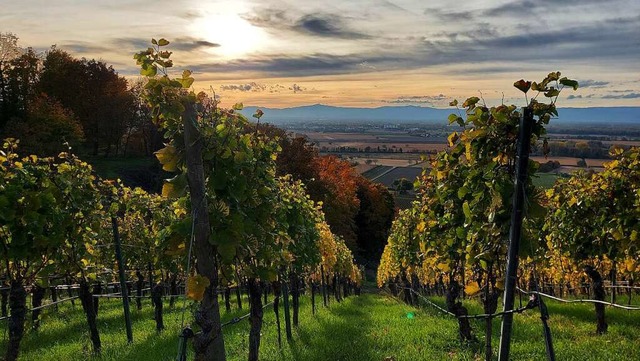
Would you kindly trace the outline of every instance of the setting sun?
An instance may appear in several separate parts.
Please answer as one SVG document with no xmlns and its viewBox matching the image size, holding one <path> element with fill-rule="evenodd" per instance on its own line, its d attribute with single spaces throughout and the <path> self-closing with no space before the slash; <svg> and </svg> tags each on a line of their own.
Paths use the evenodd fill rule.
<svg viewBox="0 0 640 361">
<path fill-rule="evenodd" d="M 200 18 L 196 19 L 190 29 L 193 36 L 200 37 L 206 40 L 220 45 L 219 47 L 213 48 L 209 51 L 226 59 L 234 59 L 241 58 L 260 49 L 264 46 L 266 39 L 266 35 L 263 29 L 255 27 L 241 17 L 236 11 L 214 12 L 204 12 L 208 14 Z"/>
</svg>

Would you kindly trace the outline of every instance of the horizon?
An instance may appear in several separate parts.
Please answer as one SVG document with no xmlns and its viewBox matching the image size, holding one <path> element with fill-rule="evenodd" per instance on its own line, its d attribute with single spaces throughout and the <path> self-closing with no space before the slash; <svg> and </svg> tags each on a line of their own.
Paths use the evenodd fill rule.
<svg viewBox="0 0 640 361">
<path fill-rule="evenodd" d="M 488 104 L 524 104 L 524 97 L 511 84 L 520 78 L 538 81 L 554 70 L 581 83 L 578 91 L 564 92 L 558 100 L 558 107 L 565 108 L 640 106 L 640 3 L 630 0 L 615 0 L 603 3 L 597 0 L 537 1 L 494 0 L 453 8 L 445 1 L 436 1 L 426 5 L 416 0 L 328 1 L 319 6 L 291 1 L 248 0 L 244 1 L 221 0 L 205 4 L 191 0 L 124 1 L 116 0 L 101 4 L 72 0 L 52 2 L 4 0 L 0 32 L 10 32 L 18 36 L 20 46 L 45 51 L 54 44 L 74 56 L 102 60 L 132 81 L 139 77 L 132 55 L 150 46 L 151 38 L 165 38 L 172 42 L 166 49 L 174 52 L 175 73 L 187 68 L 195 72 L 194 90 L 214 90 L 227 108 L 237 102 L 271 108 L 287 108 L 317 104 L 344 107 L 369 108 L 406 105 L 444 109 L 451 100 L 483 95 Z"/>
<path fill-rule="evenodd" d="M 395 107 L 399 108 L 404 107 L 412 107 L 429 109 L 440 110 L 449 110 L 453 111 L 457 108 L 450 106 L 443 106 L 439 107 L 427 105 L 413 104 L 409 104 L 381 105 L 368 107 L 362 106 L 344 106 L 319 103 L 315 103 L 313 104 L 302 104 L 284 107 L 262 106 L 251 104 L 243 104 L 244 108 L 266 108 L 276 110 L 282 110 L 296 108 L 319 106 L 342 108 L 347 108 L 345 109 L 354 108 L 374 109 L 383 108 L 390 108 Z M 616 105 L 610 106 L 606 105 L 596 106 L 585 106 L 581 107 L 577 106 L 557 106 L 558 109 L 582 109 L 605 108 L 640 108 L 640 104 L 636 105 Z"/>
</svg>

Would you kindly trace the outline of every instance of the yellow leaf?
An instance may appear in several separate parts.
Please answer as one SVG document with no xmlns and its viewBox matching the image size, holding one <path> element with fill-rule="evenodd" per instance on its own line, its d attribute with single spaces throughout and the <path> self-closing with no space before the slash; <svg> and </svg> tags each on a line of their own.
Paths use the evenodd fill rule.
<svg viewBox="0 0 640 361">
<path fill-rule="evenodd" d="M 472 160 L 472 150 L 471 143 L 465 143 L 465 155 L 467 160 L 470 161 Z"/>
<path fill-rule="evenodd" d="M 91 244 L 87 243 L 84 244 L 87 251 L 87 253 L 88 253 L 93 256 L 94 254 L 95 256 L 95 250 Z"/>
<path fill-rule="evenodd" d="M 613 229 L 611 233 L 613 238 L 617 241 L 622 240 L 624 236 L 622 232 L 618 229 Z"/>
<path fill-rule="evenodd" d="M 478 282 L 474 281 L 475 282 L 471 282 L 466 285 L 464 290 L 467 295 L 469 296 L 473 296 L 479 293 L 480 291 L 481 290 L 479 285 Z"/>
<path fill-rule="evenodd" d="M 177 166 L 180 159 L 180 155 L 176 148 L 168 144 L 166 147 L 159 150 L 155 153 L 156 157 L 163 166 L 163 170 L 170 172 L 174 172 L 177 170 Z"/>
<path fill-rule="evenodd" d="M 577 203 L 577 199 L 574 195 L 570 200 L 569 198 L 568 204 L 570 207 L 576 204 Z"/>
<path fill-rule="evenodd" d="M 495 287 L 495 288 L 500 290 L 504 290 L 504 281 L 502 280 L 500 280 L 496 282 Z"/>
<path fill-rule="evenodd" d="M 201 301 L 204 297 L 204 293 L 206 288 L 210 285 L 210 280 L 206 277 L 200 275 L 196 275 L 188 278 L 187 283 L 187 290 L 186 294 L 187 298 L 197 301 Z"/>
<path fill-rule="evenodd" d="M 455 143 L 459 138 L 459 137 L 457 132 L 453 132 L 448 136 L 448 140 L 449 146 L 453 147 Z"/>
<path fill-rule="evenodd" d="M 636 268 L 636 262 L 632 259 L 626 259 L 625 262 L 625 266 L 627 271 L 630 272 L 634 272 L 634 271 Z"/>
<path fill-rule="evenodd" d="M 441 270 L 443 272 L 448 272 L 450 271 L 450 267 L 449 264 L 445 263 L 441 263 L 437 265 L 437 268 Z"/>
<path fill-rule="evenodd" d="M 423 232 L 426 226 L 426 223 L 423 221 L 419 223 L 416 228 L 417 228 L 418 232 Z"/>
</svg>

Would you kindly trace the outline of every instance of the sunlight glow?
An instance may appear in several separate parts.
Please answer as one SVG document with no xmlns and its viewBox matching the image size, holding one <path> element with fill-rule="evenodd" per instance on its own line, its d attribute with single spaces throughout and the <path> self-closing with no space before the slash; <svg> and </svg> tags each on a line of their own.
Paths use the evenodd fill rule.
<svg viewBox="0 0 640 361">
<path fill-rule="evenodd" d="M 220 44 L 220 47 L 212 48 L 211 52 L 221 56 L 226 59 L 233 59 L 240 58 L 264 48 L 267 37 L 265 31 L 252 25 L 240 16 L 238 12 L 225 11 L 224 13 L 216 12 L 207 15 L 194 21 L 191 31 L 193 35 L 211 42 Z"/>
</svg>

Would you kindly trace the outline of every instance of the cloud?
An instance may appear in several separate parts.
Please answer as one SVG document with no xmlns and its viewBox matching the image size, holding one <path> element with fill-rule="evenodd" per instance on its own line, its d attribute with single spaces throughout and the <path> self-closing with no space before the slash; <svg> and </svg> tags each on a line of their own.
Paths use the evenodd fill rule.
<svg viewBox="0 0 640 361">
<path fill-rule="evenodd" d="M 396 104 L 426 104 L 435 106 L 448 104 L 451 98 L 441 93 L 436 95 L 424 95 L 404 96 L 400 96 L 397 98 L 390 100 L 382 100 L 381 102 L 385 103 Z"/>
<path fill-rule="evenodd" d="M 592 4 L 601 4 L 602 0 L 565 0 L 561 1 L 551 0 L 520 1 L 516 0 L 517 1 L 510 2 L 494 7 L 488 9 L 482 12 L 486 16 L 525 16 L 539 10 L 542 11 L 551 7 L 555 9 L 570 7 L 575 11 L 576 7 L 589 5 Z M 609 0 L 612 2 L 616 0 Z"/>
<path fill-rule="evenodd" d="M 348 29 L 341 16 L 326 14 L 308 14 L 299 19 L 293 27 L 295 31 L 321 37 L 348 39 L 367 39 L 371 37 L 368 35 L 354 31 Z"/>
<path fill-rule="evenodd" d="M 371 39 L 370 35 L 353 30 L 347 25 L 348 19 L 338 14 L 322 13 L 317 13 L 298 15 L 294 15 L 287 11 L 279 9 L 268 8 L 266 9 L 259 9 L 250 14 L 244 14 L 243 18 L 254 26 L 263 28 L 271 31 L 277 33 L 282 36 L 281 32 L 286 31 L 308 36 L 338 39 L 356 40 Z"/>
<path fill-rule="evenodd" d="M 240 84 L 221 85 L 220 90 L 227 91 L 251 92 L 261 92 L 266 90 L 267 86 L 263 84 L 259 84 L 255 82 L 250 82 L 252 83 Z"/>
<path fill-rule="evenodd" d="M 585 80 L 580 80 L 578 81 L 580 89 L 581 88 L 586 88 L 590 87 L 595 88 L 601 88 L 609 84 L 610 82 L 605 81 Z"/>
<path fill-rule="evenodd" d="M 591 99 L 595 98 L 602 99 L 635 99 L 640 98 L 640 93 L 635 92 L 628 90 L 623 91 L 619 91 L 613 90 L 613 94 L 597 95 L 599 94 L 590 94 L 583 97 L 582 95 L 569 95 L 566 99 L 570 100 L 577 99 Z"/>
<path fill-rule="evenodd" d="M 307 54 L 263 53 L 229 61 L 217 60 L 188 66 L 195 71 L 220 73 L 249 72 L 267 76 L 292 77 L 368 73 L 395 70 L 408 70 L 433 67 L 445 64 L 456 73 L 480 74 L 514 72 L 548 71 L 549 67 L 558 68 L 583 59 L 614 64 L 623 69 L 632 67 L 640 56 L 640 44 L 637 39 L 640 17 L 598 21 L 562 28 L 548 29 L 544 27 L 534 34 L 521 29 L 513 32 L 484 23 L 475 23 L 472 28 L 448 31 L 438 31 L 433 34 L 390 41 L 383 37 L 370 40 L 377 45 L 366 50 L 355 50 L 351 55 L 313 52 Z M 252 23 L 265 26 L 277 27 L 286 31 L 301 31 L 310 36 L 344 36 L 350 32 L 337 25 L 343 20 L 320 21 L 324 16 L 302 17 L 297 26 L 305 30 L 292 30 L 296 23 L 287 12 L 270 9 L 253 18 Z M 582 88 L 596 88 L 611 85 L 605 81 L 587 79 L 579 82 Z"/>
<path fill-rule="evenodd" d="M 473 20 L 476 15 L 473 11 L 457 11 L 459 12 L 451 11 L 445 11 L 441 9 L 437 8 L 429 8 L 424 11 L 425 15 L 431 16 L 437 19 L 442 20 L 445 22 L 452 21 L 464 21 Z"/>
<path fill-rule="evenodd" d="M 374 67 L 379 67 L 382 63 L 386 69 L 393 66 L 401 67 L 408 59 L 390 56 L 382 56 L 350 55 L 344 56 L 329 54 L 311 54 L 300 56 L 293 56 L 279 55 L 260 57 L 249 59 L 238 59 L 227 62 L 218 62 L 195 64 L 186 67 L 198 72 L 233 72 L 237 71 L 262 73 L 273 76 L 307 76 L 350 73 L 355 72 L 372 72 L 375 68 L 364 68 L 360 65 L 365 62 Z"/>
<path fill-rule="evenodd" d="M 302 92 L 307 90 L 307 88 L 306 87 L 302 87 L 296 84 L 293 84 L 290 88 L 289 86 L 289 90 L 291 90 L 295 93 L 297 93 Z"/>
<path fill-rule="evenodd" d="M 620 21 L 614 19 L 574 26 L 569 28 L 543 31 L 534 33 L 524 32 L 509 35 L 488 33 L 474 38 L 466 38 L 458 32 L 450 32 L 434 40 L 425 38 L 423 45 L 424 58 L 430 64 L 474 62 L 509 61 L 545 62 L 581 59 L 606 59 L 609 63 L 632 62 L 640 57 L 640 45 L 637 39 L 640 20 L 635 17 Z"/>
<path fill-rule="evenodd" d="M 204 40 L 191 37 L 178 37 L 180 38 L 170 39 L 170 44 L 165 48 L 170 51 L 175 50 L 185 51 L 188 52 L 204 48 L 215 48 L 220 46 L 220 44 L 214 43 Z M 151 39 L 131 38 L 118 38 L 112 40 L 113 47 L 119 50 L 124 46 L 127 49 L 133 49 L 137 51 L 143 50 L 151 46 Z"/>
<path fill-rule="evenodd" d="M 73 43 L 68 43 L 60 45 L 60 48 L 69 50 L 75 53 L 84 54 L 89 53 L 99 53 L 111 51 L 112 49 L 109 47 L 97 45 L 85 42 L 71 42 Z"/>
<path fill-rule="evenodd" d="M 220 47 L 220 44 L 210 42 L 205 40 L 201 40 L 190 37 L 183 37 L 177 38 L 171 43 L 171 49 L 186 51 L 191 51 L 203 48 L 213 48 Z"/>
<path fill-rule="evenodd" d="M 186 11 L 177 15 L 176 16 L 182 19 L 187 20 L 193 20 L 199 18 L 203 16 L 200 12 L 192 10 L 187 10 L 189 11 Z"/>
<path fill-rule="evenodd" d="M 604 95 L 600 98 L 605 99 L 635 99 L 640 98 L 640 93 L 635 93 L 631 92 L 633 93 L 619 94 L 610 94 Z"/>
<path fill-rule="evenodd" d="M 256 93 L 258 92 L 281 93 L 291 93 L 289 92 L 298 93 L 303 92 L 309 90 L 305 87 L 295 84 L 288 87 L 280 84 L 264 84 L 253 82 L 249 83 L 241 84 L 229 84 L 221 85 L 220 88 L 222 91 L 233 92 L 252 92 Z"/>
</svg>

